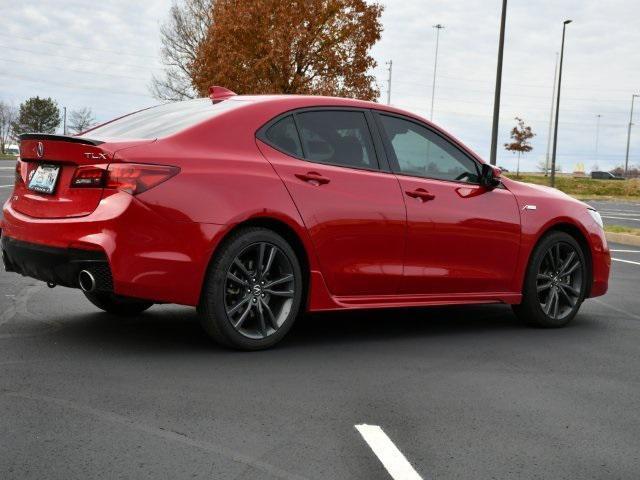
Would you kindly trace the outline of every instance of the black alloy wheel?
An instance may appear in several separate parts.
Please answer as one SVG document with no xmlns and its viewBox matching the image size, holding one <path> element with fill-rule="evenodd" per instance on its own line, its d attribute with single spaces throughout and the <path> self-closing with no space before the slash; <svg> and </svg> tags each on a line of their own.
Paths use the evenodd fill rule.
<svg viewBox="0 0 640 480">
<path fill-rule="evenodd" d="M 522 304 L 514 305 L 513 309 L 517 316 L 529 324 L 535 326 L 548 328 L 561 327 L 566 325 L 574 318 L 586 296 L 588 283 L 590 279 L 590 272 L 584 250 L 574 237 L 565 232 L 555 231 L 542 238 L 532 253 L 524 281 Z"/>
<path fill-rule="evenodd" d="M 271 230 L 260 227 L 247 227 L 233 233 L 219 248 L 209 268 L 199 307 L 202 326 L 212 338 L 224 345 L 244 350 L 257 350 L 271 347 L 281 340 L 292 326 L 301 309 L 304 287 L 302 271 L 297 255 L 291 246 L 282 236 Z"/>
</svg>

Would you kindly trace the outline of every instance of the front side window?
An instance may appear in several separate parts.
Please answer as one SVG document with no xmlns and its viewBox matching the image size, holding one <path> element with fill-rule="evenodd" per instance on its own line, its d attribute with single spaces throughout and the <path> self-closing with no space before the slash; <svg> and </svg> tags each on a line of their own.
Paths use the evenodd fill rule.
<svg viewBox="0 0 640 480">
<path fill-rule="evenodd" d="M 452 144 L 430 130 L 414 122 L 386 115 L 380 115 L 380 119 L 385 132 L 397 160 L 399 173 L 414 176 L 451 181 L 477 183 L 479 179 L 478 169 L 476 163 Z"/>
<path fill-rule="evenodd" d="M 316 111 L 299 113 L 296 118 L 304 148 L 305 156 L 310 161 L 353 168 L 377 169 L 377 164 L 372 139 L 364 113 L 352 111 Z"/>
</svg>

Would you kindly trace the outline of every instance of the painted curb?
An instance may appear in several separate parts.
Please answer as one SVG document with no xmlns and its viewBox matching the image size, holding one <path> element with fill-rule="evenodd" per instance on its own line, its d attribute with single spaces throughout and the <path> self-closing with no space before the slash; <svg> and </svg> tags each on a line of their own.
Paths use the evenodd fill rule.
<svg viewBox="0 0 640 480">
<path fill-rule="evenodd" d="M 619 233 L 605 232 L 606 236 L 607 242 L 613 243 L 617 243 L 631 246 L 635 246 L 640 247 L 640 236 L 631 234 Z"/>
</svg>

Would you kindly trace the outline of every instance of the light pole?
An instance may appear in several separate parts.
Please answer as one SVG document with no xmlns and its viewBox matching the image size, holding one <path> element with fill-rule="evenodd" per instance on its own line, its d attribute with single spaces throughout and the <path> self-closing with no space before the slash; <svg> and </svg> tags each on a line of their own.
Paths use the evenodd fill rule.
<svg viewBox="0 0 640 480">
<path fill-rule="evenodd" d="M 560 58 L 560 63 L 558 75 L 558 86 L 556 108 L 555 117 L 554 136 L 552 158 L 550 183 L 551 187 L 555 187 L 556 160 L 558 130 L 559 112 L 561 93 L 562 74 L 563 66 L 564 48 L 565 40 L 566 26 L 572 22 L 572 20 L 565 20 L 563 23 L 563 29 Z"/>
<path fill-rule="evenodd" d="M 595 157 L 596 163 L 598 160 L 598 156 L 599 138 L 600 122 L 602 115 L 597 113 L 596 118 L 597 122 L 596 123 L 596 136 L 595 147 L 595 151 L 596 159 Z"/>
<path fill-rule="evenodd" d="M 628 172 L 628 166 L 630 146 L 630 141 L 631 131 L 633 123 L 633 116 L 634 104 L 635 98 L 640 97 L 638 94 L 633 94 L 632 97 L 631 108 L 630 119 L 628 127 L 627 143 L 626 148 L 625 164 L 624 175 L 626 179 Z"/>
<path fill-rule="evenodd" d="M 439 38 L 440 30 L 445 29 L 444 25 L 438 24 L 433 26 L 436 30 L 436 41 L 435 56 L 433 76 L 432 91 L 430 120 L 433 120 L 434 108 L 434 103 L 436 80 L 437 66 L 439 43 Z"/>
<path fill-rule="evenodd" d="M 392 72 L 392 65 L 393 63 L 391 59 L 390 61 L 385 63 L 388 65 L 388 83 L 387 100 L 387 104 L 390 105 L 391 103 L 391 92 Z"/>
<path fill-rule="evenodd" d="M 504 47 L 507 5 L 507 0 L 503 0 L 501 22 L 497 70 L 494 103 L 492 134 L 490 160 L 490 164 L 496 165 L 498 132 L 500 107 L 501 86 L 502 80 L 502 71 Z"/>
<path fill-rule="evenodd" d="M 552 94 L 550 113 L 549 122 L 548 139 L 547 150 L 546 154 L 544 175 L 548 177 L 549 169 L 551 143 L 553 123 L 553 118 L 554 108 L 556 89 L 556 85 L 558 69 L 558 59 L 560 53 L 556 52 L 556 60 L 554 70 L 554 76 Z"/>
</svg>

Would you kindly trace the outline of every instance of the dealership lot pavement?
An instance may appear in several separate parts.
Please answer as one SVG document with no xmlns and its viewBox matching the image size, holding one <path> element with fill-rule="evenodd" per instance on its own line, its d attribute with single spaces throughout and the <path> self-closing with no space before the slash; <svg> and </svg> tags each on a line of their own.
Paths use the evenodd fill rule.
<svg viewBox="0 0 640 480">
<path fill-rule="evenodd" d="M 613 245 L 613 273 L 608 295 L 587 302 L 571 327 L 554 331 L 530 329 L 519 324 L 507 306 L 387 311 L 313 315 L 300 322 L 279 348 L 267 352 L 239 353 L 220 348 L 206 338 L 192 309 L 175 306 L 156 306 L 139 317 L 123 320 L 95 310 L 78 291 L 63 288 L 49 289 L 38 281 L 0 272 L 0 479 L 141 478 L 227 478 L 392 479 L 378 459 L 395 447 L 387 464 L 398 463 L 398 454 L 412 465 L 419 479 L 505 478 L 637 479 L 640 468 L 640 248 Z M 0 189 L 0 196 L 5 199 L 11 189 Z"/>
<path fill-rule="evenodd" d="M 614 263 L 610 294 L 585 303 L 577 321 L 568 328 L 556 331 L 529 329 L 519 324 L 506 306 L 350 313 L 314 315 L 299 323 L 279 349 L 244 354 L 221 349 L 205 338 L 191 309 L 174 306 L 157 306 L 137 318 L 122 320 L 97 311 L 75 290 L 60 288 L 52 290 L 38 282 L 2 272 L 0 278 L 0 478 L 255 478 L 391 478 L 355 425 L 378 425 L 422 478 L 605 478 L 636 479 L 640 470 L 640 303 L 639 294 L 640 252 L 614 252 Z M 640 250 L 615 245 L 616 250 Z"/>
</svg>

